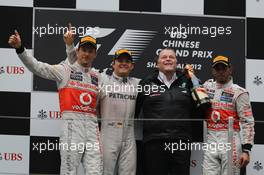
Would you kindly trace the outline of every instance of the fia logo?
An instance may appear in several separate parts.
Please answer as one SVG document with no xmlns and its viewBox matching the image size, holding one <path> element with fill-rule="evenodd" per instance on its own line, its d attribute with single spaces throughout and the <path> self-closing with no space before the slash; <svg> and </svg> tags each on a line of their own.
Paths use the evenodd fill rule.
<svg viewBox="0 0 264 175">
<path fill-rule="evenodd" d="M 260 76 L 256 76 L 254 79 L 253 83 L 257 85 L 258 86 L 262 84 L 263 84 L 262 78 Z"/>
<path fill-rule="evenodd" d="M 258 171 L 262 170 L 263 168 L 262 163 L 258 161 L 257 160 L 254 164 L 253 169 L 257 170 Z"/>
<path fill-rule="evenodd" d="M 49 116 L 47 116 L 47 112 L 42 109 L 38 112 L 40 113 L 36 116 L 41 119 L 45 119 Z"/>
<path fill-rule="evenodd" d="M 115 55 L 115 51 L 121 48 L 125 48 L 131 51 L 132 51 L 133 59 L 135 61 L 141 58 L 141 56 L 146 48 L 147 48 L 152 41 L 158 33 L 157 31 L 150 31 L 140 30 L 126 29 L 125 31 L 116 43 L 112 48 L 108 55 Z M 137 43 L 138 44 L 133 44 L 133 43 Z"/>
</svg>

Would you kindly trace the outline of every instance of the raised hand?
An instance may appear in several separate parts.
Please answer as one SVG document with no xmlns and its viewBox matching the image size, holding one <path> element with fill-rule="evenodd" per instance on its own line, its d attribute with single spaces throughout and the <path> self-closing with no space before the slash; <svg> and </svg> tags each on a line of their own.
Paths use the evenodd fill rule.
<svg viewBox="0 0 264 175">
<path fill-rule="evenodd" d="M 69 46 L 73 44 L 74 40 L 74 35 L 71 29 L 72 27 L 71 23 L 69 23 L 68 26 L 68 31 L 65 33 L 63 37 L 65 44 Z"/>
<path fill-rule="evenodd" d="M 10 36 L 8 42 L 10 46 L 16 49 L 20 48 L 21 46 L 21 39 L 19 33 L 18 34 L 17 30 L 15 30 L 13 35 Z"/>
<path fill-rule="evenodd" d="M 242 167 L 246 167 L 250 161 L 250 157 L 248 153 L 245 153 L 243 152 L 240 157 L 240 166 Z"/>
</svg>

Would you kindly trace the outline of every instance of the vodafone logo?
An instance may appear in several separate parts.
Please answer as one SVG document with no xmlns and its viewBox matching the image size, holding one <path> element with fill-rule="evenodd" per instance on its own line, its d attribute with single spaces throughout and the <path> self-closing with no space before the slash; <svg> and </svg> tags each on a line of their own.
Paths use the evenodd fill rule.
<svg viewBox="0 0 264 175">
<path fill-rule="evenodd" d="M 212 122 L 213 120 L 216 124 L 219 120 L 220 122 L 220 112 L 216 111 L 213 111 L 211 115 Z"/>
<path fill-rule="evenodd" d="M 86 106 L 90 105 L 92 101 L 92 98 L 90 94 L 88 93 L 82 93 L 80 96 L 80 100 L 81 104 L 85 105 Z"/>
</svg>

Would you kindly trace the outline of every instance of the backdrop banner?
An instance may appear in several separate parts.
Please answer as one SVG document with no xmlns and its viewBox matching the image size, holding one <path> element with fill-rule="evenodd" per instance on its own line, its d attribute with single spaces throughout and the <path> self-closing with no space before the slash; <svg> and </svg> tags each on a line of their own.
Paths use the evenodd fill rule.
<svg viewBox="0 0 264 175">
<path fill-rule="evenodd" d="M 66 58 L 65 46 L 63 40 L 63 35 L 67 30 L 68 23 L 71 22 L 73 32 L 76 33 L 75 46 L 78 42 L 80 36 L 91 35 L 97 38 L 98 46 L 98 54 L 93 66 L 103 71 L 110 67 L 113 56 L 115 51 L 120 48 L 125 48 L 131 51 L 134 57 L 136 63 L 132 76 L 142 78 L 151 72 L 155 67 L 154 59 L 162 48 L 168 47 L 175 48 L 178 61 L 178 68 L 183 68 L 186 63 L 193 64 L 196 73 L 203 82 L 211 77 L 211 59 L 218 55 L 222 55 L 230 57 L 234 66 L 234 82 L 244 87 L 245 85 L 245 22 L 244 18 L 235 18 L 187 16 L 137 13 L 107 12 L 82 11 L 41 9 L 35 9 L 35 15 L 33 32 L 34 38 L 34 56 L 40 60 L 52 64 L 58 64 Z M 34 75 L 34 90 L 49 91 L 56 91 L 55 83 L 38 77 Z"/>
</svg>

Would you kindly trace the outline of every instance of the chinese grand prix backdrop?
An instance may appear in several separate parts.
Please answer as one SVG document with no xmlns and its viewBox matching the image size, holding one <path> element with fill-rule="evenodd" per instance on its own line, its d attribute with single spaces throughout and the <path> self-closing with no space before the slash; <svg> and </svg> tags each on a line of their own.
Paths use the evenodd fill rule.
<svg viewBox="0 0 264 175">
<path fill-rule="evenodd" d="M 161 48 L 168 47 L 176 49 L 180 69 L 186 63 L 193 64 L 197 75 L 204 81 L 210 77 L 210 62 L 213 57 L 219 54 L 226 55 L 232 58 L 232 62 L 234 66 L 234 81 L 249 90 L 255 119 L 263 122 L 262 116 L 264 104 L 263 82 L 264 74 L 264 56 L 262 47 L 264 38 L 264 0 L 225 0 L 221 1 L 199 0 L 152 0 L 151 2 L 142 0 L 64 0 L 0 0 L 0 8 L 2 16 L 0 32 L 0 132 L 0 174 L 59 174 L 60 157 L 59 151 L 56 147 L 62 121 L 59 110 L 58 98 L 55 83 L 32 75 L 17 57 L 15 51 L 8 46 L 7 41 L 10 34 L 16 29 L 21 33 L 23 42 L 26 48 L 41 61 L 55 64 L 64 60 L 66 56 L 62 35 L 69 21 L 76 32 L 75 45 L 79 36 L 87 34 L 95 36 L 98 40 L 98 56 L 94 65 L 98 69 L 104 71 L 109 68 L 114 51 L 121 47 L 130 49 L 135 56 L 136 68 L 133 72 L 133 76 L 141 78 L 154 69 L 155 65 L 153 60 Z M 264 140 L 262 134 L 264 124 L 257 122 L 255 144 L 252 153 L 251 162 L 247 169 L 247 175 L 260 175 L 264 173 L 263 167 L 264 159 Z M 201 175 L 202 151 L 192 151 L 191 175 Z M 139 159 L 141 152 L 141 141 L 138 137 L 138 152 Z M 138 175 L 142 168 L 139 160 L 138 165 Z M 142 13 L 143 11 L 156 13 Z M 46 7 L 35 9 L 33 7 Z"/>
<path fill-rule="evenodd" d="M 102 71 L 110 66 L 114 53 L 117 49 L 126 48 L 130 50 L 133 54 L 136 62 L 135 69 L 133 76 L 141 78 L 145 76 L 155 67 L 154 59 L 161 48 L 170 47 L 175 48 L 180 69 L 185 63 L 193 64 L 197 74 L 201 79 L 206 80 L 212 76 L 207 72 L 211 67 L 211 62 L 212 58 L 219 54 L 226 55 L 232 58 L 233 64 L 240 68 L 235 71 L 234 78 L 235 81 L 244 86 L 245 59 L 245 20 L 240 18 L 236 19 L 209 17 L 197 17 L 168 15 L 133 13 L 91 12 L 84 11 L 54 10 L 36 9 L 35 13 L 34 40 L 34 55 L 42 61 L 56 64 L 65 59 L 65 48 L 61 35 L 67 31 L 67 25 L 70 21 L 73 26 L 72 31 L 77 34 L 76 40 L 79 41 L 78 36 L 83 36 L 87 34 L 94 36 L 96 38 L 99 45 L 97 58 L 94 63 L 94 66 Z M 34 75 L 34 90 L 54 90 L 56 87 Z"/>
</svg>

